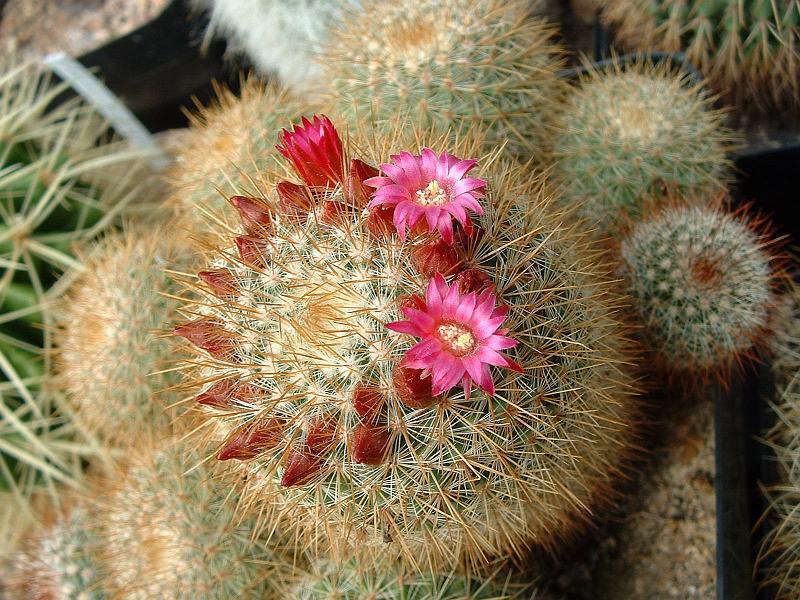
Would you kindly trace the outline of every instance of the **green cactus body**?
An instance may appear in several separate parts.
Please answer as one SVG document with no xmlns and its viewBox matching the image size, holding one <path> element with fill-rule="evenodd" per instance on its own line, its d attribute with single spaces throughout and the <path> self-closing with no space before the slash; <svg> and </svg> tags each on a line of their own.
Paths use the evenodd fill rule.
<svg viewBox="0 0 800 600">
<path fill-rule="evenodd" d="M 12 599 L 87 600 L 102 600 L 108 597 L 99 587 L 102 571 L 91 551 L 97 541 L 93 526 L 92 516 L 84 507 L 78 507 L 67 516 L 59 519 L 48 529 L 32 538 L 24 549 L 14 558 L 9 579 L 9 590 Z"/>
<path fill-rule="evenodd" d="M 646 326 L 645 332 L 662 365 L 669 370 L 713 375 L 724 381 L 728 378 L 731 368 L 745 362 L 756 344 L 762 341 L 767 331 L 770 308 L 775 302 L 774 291 L 779 275 L 773 267 L 768 240 L 757 232 L 756 222 L 744 214 L 734 215 L 714 206 L 685 206 L 668 208 L 634 225 L 621 247 L 621 264 L 634 308 Z"/>
<path fill-rule="evenodd" d="M 554 29 L 527 18 L 528 4 L 519 1 L 479 0 L 409 0 L 391 3 L 367 0 L 344 17 L 339 30 L 334 29 L 322 54 L 325 58 L 324 79 L 330 87 L 328 100 L 330 114 L 349 119 L 370 118 L 378 125 L 394 122 L 398 114 L 421 119 L 426 127 L 436 127 L 441 133 L 485 129 L 487 148 L 505 144 L 512 150 L 526 155 L 537 154 L 546 136 L 542 124 L 555 103 L 563 85 L 555 74 L 561 66 L 561 50 L 553 43 Z"/>
<path fill-rule="evenodd" d="M 164 268 L 176 268 L 178 250 L 166 240 L 164 231 L 153 228 L 146 231 L 135 230 L 108 235 L 94 247 L 83 252 L 81 273 L 65 295 L 57 312 L 59 328 L 54 337 L 57 361 L 57 380 L 66 398 L 84 425 L 108 444 L 119 446 L 133 446 L 142 433 L 168 432 L 170 396 L 166 389 L 177 382 L 169 371 L 170 346 L 156 332 L 173 318 L 176 302 L 168 296 L 174 286 Z M 152 396 L 162 391 L 157 400 Z"/>
<path fill-rule="evenodd" d="M 648 198 L 659 195 L 665 189 L 680 195 L 692 190 L 705 190 L 712 194 L 724 190 L 729 174 L 729 166 L 726 156 L 732 134 L 722 126 L 722 114 L 711 109 L 708 99 L 697 86 L 689 85 L 686 76 L 679 76 L 662 67 L 638 64 L 629 67 L 615 66 L 603 71 L 591 71 L 573 90 L 560 113 L 553 141 L 554 176 L 565 202 L 579 207 L 588 220 L 597 222 L 609 232 L 622 221 L 639 216 Z"/>
<path fill-rule="evenodd" d="M 617 301 L 586 236 L 566 225 L 537 180 L 526 169 L 496 160 L 485 174 L 492 184 L 480 241 L 469 248 L 459 269 L 468 266 L 495 281 L 499 299 L 509 307 L 509 329 L 519 342 L 515 357 L 526 372 L 502 371 L 495 396 L 475 389 L 468 399 L 461 388 L 437 398 L 419 399 L 411 390 L 423 384 L 404 378 L 399 362 L 411 344 L 408 337 L 388 330 L 384 325 L 401 317 L 400 305 L 412 294 L 424 294 L 430 278 L 419 265 L 419 252 L 434 242 L 423 236 L 401 243 L 398 237 L 375 229 L 371 212 L 346 207 L 342 188 L 301 192 L 317 194 L 309 212 L 301 215 L 280 202 L 272 188 L 262 188 L 254 205 L 269 211 L 268 226 L 247 226 L 250 233 L 212 253 L 193 288 L 199 297 L 181 310 L 192 321 L 174 330 L 194 343 L 196 352 L 184 365 L 188 385 L 198 393 L 198 414 L 225 465 L 246 476 L 242 506 L 265 512 L 271 506 L 310 539 L 345 553 L 351 543 L 385 545 L 418 568 L 466 561 L 485 569 L 487 556 L 521 554 L 532 542 L 550 546 L 585 522 L 589 508 L 609 500 L 614 475 L 622 469 L 633 442 L 637 410 L 627 363 L 626 329 L 613 317 Z M 385 148 L 398 138 L 389 134 L 361 157 L 376 164 L 400 148 Z M 456 147 L 456 154 L 469 156 L 482 141 Z M 453 273 L 440 263 L 438 272 Z"/>
<path fill-rule="evenodd" d="M 722 1 L 694 0 L 675 2 L 660 0 L 612 0 L 603 4 L 605 21 L 616 27 L 616 35 L 623 44 L 644 51 L 655 49 L 670 52 L 684 51 L 689 61 L 698 66 L 714 85 L 716 91 L 745 108 L 750 108 L 752 104 L 796 107 L 800 90 L 800 5 L 797 0 L 726 0 Z"/>
</svg>

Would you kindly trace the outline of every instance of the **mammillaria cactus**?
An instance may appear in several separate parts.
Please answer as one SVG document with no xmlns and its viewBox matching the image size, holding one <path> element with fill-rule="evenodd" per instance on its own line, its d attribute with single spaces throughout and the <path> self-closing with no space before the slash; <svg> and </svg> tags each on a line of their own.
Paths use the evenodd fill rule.
<svg viewBox="0 0 800 600">
<path fill-rule="evenodd" d="M 712 82 L 716 91 L 743 106 L 747 103 L 796 106 L 800 87 L 800 6 L 797 0 L 726 0 L 722 1 L 692 0 L 681 2 L 668 2 L 661 0 L 612 0 L 602 3 L 605 21 L 614 25 L 617 38 L 627 46 L 646 51 L 653 49 L 670 52 L 684 51 L 691 62 L 699 67 Z"/>
<path fill-rule="evenodd" d="M 58 384 L 85 426 L 108 443 L 123 446 L 134 446 L 142 433 L 152 435 L 154 431 L 166 432 L 169 421 L 167 409 L 170 396 L 164 391 L 175 382 L 169 371 L 170 346 L 158 336 L 158 330 L 174 317 L 175 301 L 167 296 L 172 291 L 170 278 L 164 269 L 176 266 L 178 249 L 166 239 L 163 231 L 157 228 L 109 235 L 81 256 L 82 271 L 65 296 L 57 313 L 58 329 L 53 337 L 57 348 Z"/>
<path fill-rule="evenodd" d="M 638 216 L 647 199 L 665 188 L 677 193 L 693 190 L 723 191 L 729 174 L 729 166 L 726 156 L 732 134 L 722 126 L 722 114 L 711 109 L 709 99 L 696 84 L 691 84 L 686 75 L 678 75 L 666 65 L 654 66 L 644 62 L 627 66 L 616 64 L 602 71 L 592 70 L 573 89 L 559 114 L 553 139 L 554 177 L 561 190 L 564 201 L 578 206 L 588 220 L 599 222 L 605 231 L 612 231 L 621 218 Z"/>
<path fill-rule="evenodd" d="M 213 252 L 191 286 L 197 297 L 181 309 L 189 320 L 174 330 L 191 343 L 192 358 L 184 363 L 189 388 L 196 390 L 198 415 L 215 444 L 216 458 L 245 476 L 242 507 L 265 512 L 271 506 L 311 541 L 320 540 L 335 553 L 352 542 L 384 544 L 416 568 L 465 562 L 482 569 L 492 555 L 522 554 L 532 543 L 550 546 L 585 522 L 591 510 L 609 499 L 614 478 L 623 468 L 635 436 L 637 403 L 625 365 L 629 358 L 625 328 L 613 317 L 618 301 L 586 237 L 555 209 L 540 180 L 524 167 L 496 160 L 464 160 L 482 145 L 480 138 L 435 151 L 425 146 L 389 156 L 400 135 L 368 132 L 346 148 L 331 121 L 317 117 L 280 134 L 280 147 L 302 182 L 280 181 L 260 190 L 258 198 L 231 198 L 240 215 L 243 233 Z"/>
<path fill-rule="evenodd" d="M 479 126 L 488 130 L 487 145 L 507 143 L 511 149 L 529 154 L 538 152 L 544 136 L 542 122 L 554 105 L 562 85 L 556 73 L 561 66 L 561 50 L 553 43 L 554 30 L 540 21 L 529 19 L 529 4 L 518 0 L 406 0 L 390 3 L 373 0 L 364 0 L 343 19 L 339 28 L 333 31 L 323 53 L 325 57 L 325 80 L 330 82 L 329 98 L 330 112 L 335 116 L 373 118 L 379 126 L 383 123 L 391 124 L 398 114 L 424 117 L 426 125 L 465 132 Z"/>
<path fill-rule="evenodd" d="M 621 246 L 621 263 L 633 307 L 645 325 L 645 332 L 661 366 L 672 372 L 692 372 L 725 381 L 733 368 L 747 361 L 756 346 L 764 341 L 781 273 L 772 259 L 770 247 L 772 243 L 758 218 L 748 217 L 747 212 L 727 213 L 718 202 L 706 205 L 702 199 L 685 206 L 669 206 L 634 224 Z"/>
</svg>

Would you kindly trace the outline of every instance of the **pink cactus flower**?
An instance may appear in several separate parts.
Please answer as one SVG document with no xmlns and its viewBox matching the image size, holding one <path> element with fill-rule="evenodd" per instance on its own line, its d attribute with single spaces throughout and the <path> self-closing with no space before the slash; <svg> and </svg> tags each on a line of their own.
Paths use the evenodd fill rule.
<svg viewBox="0 0 800 600">
<path fill-rule="evenodd" d="M 313 122 L 303 117 L 301 126 L 296 124 L 290 132 L 284 128 L 279 135 L 280 144 L 275 147 L 281 154 L 291 162 L 296 172 L 308 187 L 332 187 L 344 183 L 344 153 L 341 140 L 333 124 L 328 117 L 314 115 Z"/>
<path fill-rule="evenodd" d="M 437 230 L 448 245 L 453 245 L 453 219 L 459 222 L 467 231 L 471 231 L 471 221 L 466 211 L 469 210 L 479 215 L 483 215 L 483 208 L 477 200 L 485 195 L 486 180 L 464 177 L 476 164 L 476 160 L 462 160 L 445 152 L 438 156 L 429 148 L 424 148 L 419 156 L 405 152 L 392 156 L 392 163 L 379 165 L 386 175 L 368 179 L 363 183 L 376 189 L 368 206 L 370 209 L 380 206 L 394 206 L 393 223 L 401 238 L 405 239 L 407 229 L 411 229 L 424 217 L 431 232 Z"/>
<path fill-rule="evenodd" d="M 429 282 L 424 303 L 420 299 L 419 308 L 407 305 L 402 307 L 403 314 L 409 320 L 390 323 L 385 326 L 394 331 L 423 338 L 407 352 L 400 364 L 405 367 L 425 370 L 432 377 L 432 392 L 434 396 L 445 393 L 461 382 L 468 398 L 473 380 L 486 394 L 493 395 L 495 388 L 490 369 L 491 365 L 523 371 L 517 363 L 502 354 L 502 350 L 515 347 L 518 342 L 498 331 L 507 317 L 507 306 L 496 306 L 497 300 L 491 289 L 485 289 L 479 294 L 472 292 L 462 295 L 458 283 L 448 286 L 443 276 L 438 274 Z"/>
</svg>

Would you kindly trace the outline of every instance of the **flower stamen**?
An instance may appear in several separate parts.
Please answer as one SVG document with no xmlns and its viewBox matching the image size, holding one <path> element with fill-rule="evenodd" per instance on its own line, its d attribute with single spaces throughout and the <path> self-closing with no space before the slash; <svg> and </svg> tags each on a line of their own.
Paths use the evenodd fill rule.
<svg viewBox="0 0 800 600">
<path fill-rule="evenodd" d="M 445 204 L 449 201 L 448 196 L 437 180 L 433 180 L 423 189 L 416 191 L 416 200 L 419 205 L 427 207 L 428 206 L 441 206 Z"/>
<path fill-rule="evenodd" d="M 477 345 L 477 341 L 473 333 L 468 327 L 452 323 L 444 323 L 437 328 L 437 333 L 439 338 L 443 344 L 454 356 L 461 357 L 473 353 Z"/>
</svg>

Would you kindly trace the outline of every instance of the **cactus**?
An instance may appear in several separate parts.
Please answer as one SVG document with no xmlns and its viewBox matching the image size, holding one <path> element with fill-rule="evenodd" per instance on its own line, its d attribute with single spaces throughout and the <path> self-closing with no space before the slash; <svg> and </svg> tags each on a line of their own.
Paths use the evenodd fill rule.
<svg viewBox="0 0 800 600">
<path fill-rule="evenodd" d="M 231 91 L 219 90 L 217 104 L 203 109 L 190 116 L 192 127 L 186 134 L 177 150 L 173 167 L 167 176 L 174 190 L 172 204 L 179 215 L 185 217 L 185 227 L 196 229 L 198 225 L 205 225 L 200 207 L 219 211 L 225 204 L 223 197 L 251 192 L 260 185 L 260 173 L 275 168 L 274 137 L 269 137 L 275 129 L 289 123 L 298 113 L 295 100 L 288 94 L 271 85 L 266 86 L 253 78 L 244 83 L 238 96 Z"/>
<path fill-rule="evenodd" d="M 271 505 L 307 542 L 346 552 L 349 543 L 387 545 L 405 561 L 420 568 L 453 565 L 461 560 L 483 569 L 490 555 L 521 555 L 533 542 L 550 547 L 585 523 L 591 509 L 611 499 L 614 477 L 622 470 L 635 438 L 637 405 L 625 364 L 629 359 L 626 329 L 613 317 L 618 301 L 587 236 L 560 214 L 529 169 L 493 157 L 478 163 L 482 179 L 465 175 L 476 163 L 456 158 L 476 152 L 484 140 L 463 140 L 447 152 L 402 153 L 380 167 L 388 176 L 378 177 L 377 163 L 399 149 L 393 145 L 409 127 L 399 120 L 397 133 L 358 132 L 346 149 L 330 120 L 316 118 L 281 134 L 280 152 L 289 159 L 303 183 L 282 181 L 259 190 L 259 198 L 233 197 L 244 232 L 211 253 L 197 279 L 186 283 L 196 296 L 180 310 L 189 320 L 174 331 L 190 342 L 191 358 L 184 362 L 187 386 L 197 393 L 197 415 L 214 445 L 216 458 L 244 477 L 242 508 L 266 511 Z M 439 329 L 423 332 L 436 312 L 443 320 Z M 412 347 L 413 337 L 435 336 Z M 418 130 L 409 138 L 424 140 Z"/>
<path fill-rule="evenodd" d="M 342 17 L 342 9 L 349 5 L 358 5 L 358 0 L 192 0 L 195 8 L 208 10 L 211 18 L 206 38 L 218 35 L 225 37 L 234 51 L 242 53 L 251 61 L 258 72 L 266 76 L 276 75 L 282 85 L 299 92 L 309 91 L 320 84 L 322 69 L 317 60 L 322 45 L 328 37 L 331 27 Z"/>
<path fill-rule="evenodd" d="M 711 109 L 709 97 L 685 75 L 678 75 L 667 67 L 640 62 L 628 67 L 615 63 L 605 71 L 590 70 L 573 90 L 558 117 L 553 138 L 553 174 L 565 202 L 578 206 L 588 220 L 598 222 L 606 232 L 613 231 L 621 219 L 639 217 L 647 197 L 660 194 L 663 187 L 679 195 L 692 190 L 723 191 L 729 177 L 729 165 L 726 155 L 732 135 L 722 124 L 722 113 Z"/>
<path fill-rule="evenodd" d="M 507 576 L 496 573 L 489 579 L 479 579 L 455 573 L 444 574 L 430 573 L 418 575 L 403 572 L 401 568 L 389 561 L 376 560 L 373 556 L 372 561 L 366 561 L 367 567 L 362 560 L 351 560 L 343 564 L 322 560 L 315 563 L 312 570 L 292 581 L 281 597 L 303 600 L 325 600 L 333 598 L 348 600 L 372 599 L 377 600 L 393 600 L 399 598 L 407 600 L 510 600 L 526 598 L 531 600 L 536 597 L 533 586 L 514 585 Z"/>
<path fill-rule="evenodd" d="M 767 533 L 761 541 L 756 562 L 761 585 L 770 586 L 775 598 L 781 599 L 796 598 L 800 592 L 800 521 L 797 510 L 800 499 L 800 396 L 800 295 L 800 290 L 795 284 L 787 295 L 787 311 L 780 314 L 782 318 L 773 343 L 774 357 L 772 372 L 775 383 L 774 396 L 768 400 L 775 414 L 774 425 L 766 436 L 767 443 L 778 462 L 777 476 L 778 482 L 765 489 L 768 499 L 768 508 L 762 519 Z"/>
<path fill-rule="evenodd" d="M 710 203 L 700 197 L 686 206 L 670 206 L 633 225 L 621 246 L 621 267 L 635 311 L 645 325 L 645 334 L 662 367 L 673 373 L 687 372 L 726 381 L 732 371 L 753 356 L 758 345 L 764 342 L 769 328 L 769 316 L 782 275 L 770 252 L 771 241 L 763 222 L 741 210 L 736 213 L 726 212 L 719 203 Z"/>
<path fill-rule="evenodd" d="M 133 446 L 142 433 L 166 432 L 169 421 L 166 409 L 173 397 L 164 392 L 155 401 L 152 396 L 176 383 L 169 371 L 170 348 L 165 340 L 156 338 L 156 332 L 174 317 L 175 302 L 168 295 L 173 289 L 164 267 L 178 261 L 177 252 L 159 228 L 108 235 L 79 257 L 82 267 L 81 273 L 65 295 L 56 313 L 59 327 L 54 336 L 57 361 L 57 380 L 67 400 L 90 431 L 108 443 L 120 446 Z"/>
<path fill-rule="evenodd" d="M 366 0 L 343 19 L 340 27 L 333 31 L 323 53 L 325 60 L 324 80 L 331 85 L 327 95 L 330 114 L 347 118 L 370 118 L 379 126 L 384 123 L 391 124 L 398 114 L 425 118 L 425 126 L 464 132 L 480 127 L 487 130 L 487 148 L 506 143 L 511 150 L 528 155 L 537 153 L 546 136 L 542 123 L 554 106 L 562 84 L 556 74 L 562 63 L 562 51 L 553 41 L 555 31 L 541 21 L 528 19 L 529 4 L 516 0 L 408 0 L 390 3 Z"/>
<path fill-rule="evenodd" d="M 748 105 L 796 107 L 800 92 L 800 6 L 797 0 L 735 0 L 716 2 L 706 0 L 672 2 L 645 0 L 613 0 L 603 3 L 605 22 L 614 25 L 617 38 L 627 46 L 646 51 L 653 49 L 670 52 L 684 51 L 690 62 L 698 66 L 713 84 L 715 91 L 744 108 Z"/>
</svg>

